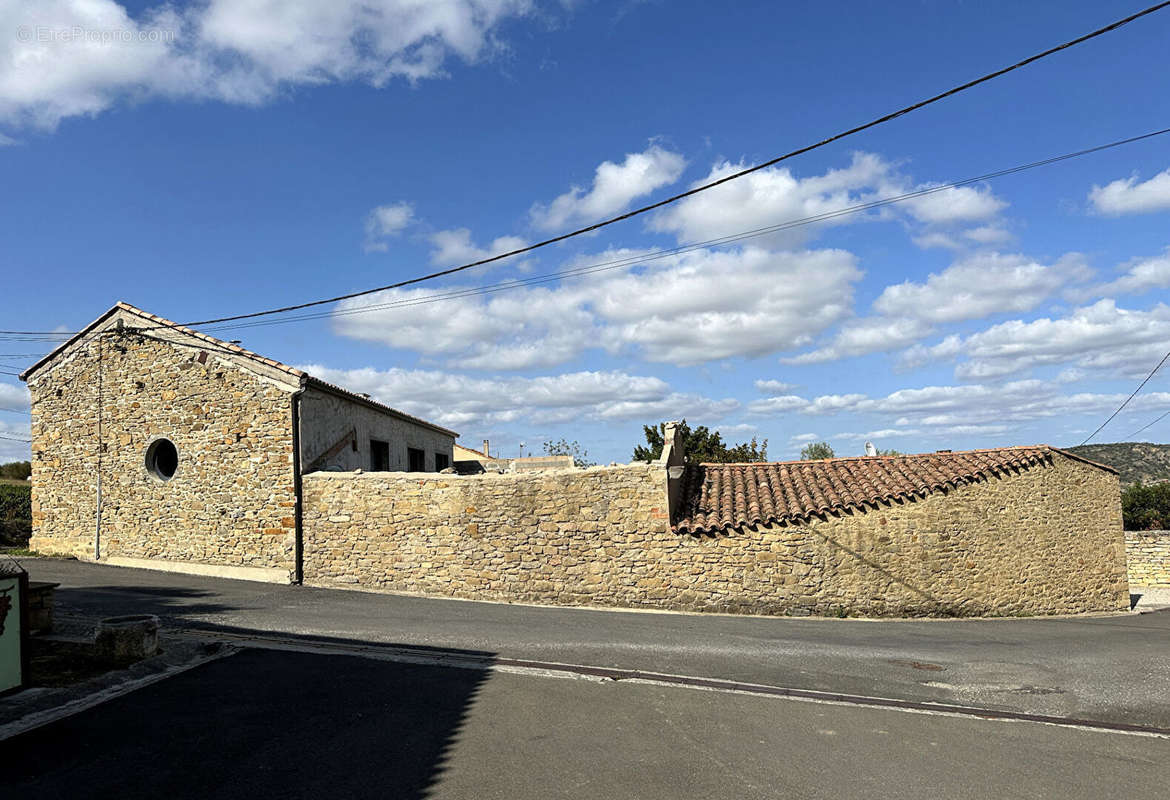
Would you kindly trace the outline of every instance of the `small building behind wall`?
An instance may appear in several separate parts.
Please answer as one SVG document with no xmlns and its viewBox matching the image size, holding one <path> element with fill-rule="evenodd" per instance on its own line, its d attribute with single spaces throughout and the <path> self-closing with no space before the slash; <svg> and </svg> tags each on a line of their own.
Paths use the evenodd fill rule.
<svg viewBox="0 0 1170 800">
<path fill-rule="evenodd" d="M 31 397 L 33 524 L 32 549 L 112 563 L 281 582 L 298 579 L 300 572 L 301 475 L 310 469 L 436 471 L 451 463 L 456 433 L 311 376 L 305 372 L 184 327 L 121 302 L 24 373 Z"/>
</svg>

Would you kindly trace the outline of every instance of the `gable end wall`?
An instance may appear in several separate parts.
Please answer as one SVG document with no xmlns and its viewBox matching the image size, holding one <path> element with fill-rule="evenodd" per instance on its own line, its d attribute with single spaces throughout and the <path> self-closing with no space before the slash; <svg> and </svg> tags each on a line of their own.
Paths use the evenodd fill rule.
<svg viewBox="0 0 1170 800">
<path fill-rule="evenodd" d="M 407 467 L 407 448 L 423 449 L 426 460 L 426 471 L 435 472 L 435 453 L 447 454 L 449 467 L 453 460 L 454 436 L 411 422 L 315 387 L 310 386 L 301 397 L 301 452 L 303 468 L 307 470 L 317 457 L 328 452 L 349 430 L 356 430 L 357 450 L 347 445 L 317 469 L 330 467 L 347 471 L 371 469 L 370 440 L 375 439 L 390 444 L 390 471 L 405 471 Z"/>
<path fill-rule="evenodd" d="M 32 412 L 33 549 L 47 553 L 63 553 L 93 559 L 99 454 L 102 491 L 102 561 L 137 560 L 264 569 L 269 580 L 282 575 L 286 581 L 293 567 L 295 501 L 292 470 L 291 399 L 288 385 L 241 368 L 232 358 L 208 351 L 204 365 L 197 362 L 201 350 L 130 337 L 83 340 L 29 378 Z M 171 438 L 179 452 L 179 469 L 170 481 L 162 482 L 146 470 L 146 448 L 157 437 Z M 101 436 L 98 440 L 100 348 Z"/>
</svg>

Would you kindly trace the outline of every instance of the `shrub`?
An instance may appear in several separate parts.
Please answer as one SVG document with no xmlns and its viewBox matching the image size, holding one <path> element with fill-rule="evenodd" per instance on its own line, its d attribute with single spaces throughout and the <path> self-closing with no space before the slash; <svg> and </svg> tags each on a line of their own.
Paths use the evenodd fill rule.
<svg viewBox="0 0 1170 800">
<path fill-rule="evenodd" d="M 13 546 L 26 546 L 31 535 L 31 486 L 0 484 L 0 545 Z"/>
<path fill-rule="evenodd" d="M 1170 482 L 1163 482 L 1147 485 L 1138 482 L 1125 489 L 1122 493 L 1122 508 L 1125 530 L 1159 530 L 1170 529 Z"/>
</svg>

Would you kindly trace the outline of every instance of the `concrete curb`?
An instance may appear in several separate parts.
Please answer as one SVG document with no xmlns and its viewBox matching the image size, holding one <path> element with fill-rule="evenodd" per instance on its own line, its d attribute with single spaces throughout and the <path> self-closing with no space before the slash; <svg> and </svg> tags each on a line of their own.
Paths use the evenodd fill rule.
<svg viewBox="0 0 1170 800">
<path fill-rule="evenodd" d="M 74 715 L 137 690 L 206 664 L 234 655 L 240 649 L 229 645 L 221 647 L 218 651 L 198 657 L 186 663 L 170 666 L 160 672 L 124 681 L 51 708 L 33 712 L 16 720 L 0 726 L 0 742 L 51 723 Z"/>
</svg>

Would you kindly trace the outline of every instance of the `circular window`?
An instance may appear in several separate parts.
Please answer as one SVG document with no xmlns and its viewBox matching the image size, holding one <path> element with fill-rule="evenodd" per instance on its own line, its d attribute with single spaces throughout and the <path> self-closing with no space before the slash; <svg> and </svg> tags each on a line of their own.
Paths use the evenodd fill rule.
<svg viewBox="0 0 1170 800">
<path fill-rule="evenodd" d="M 175 474 L 178 464 L 178 453 L 174 444 L 169 439 L 158 439 L 149 446 L 146 455 L 146 469 L 162 481 L 170 480 Z"/>
</svg>

